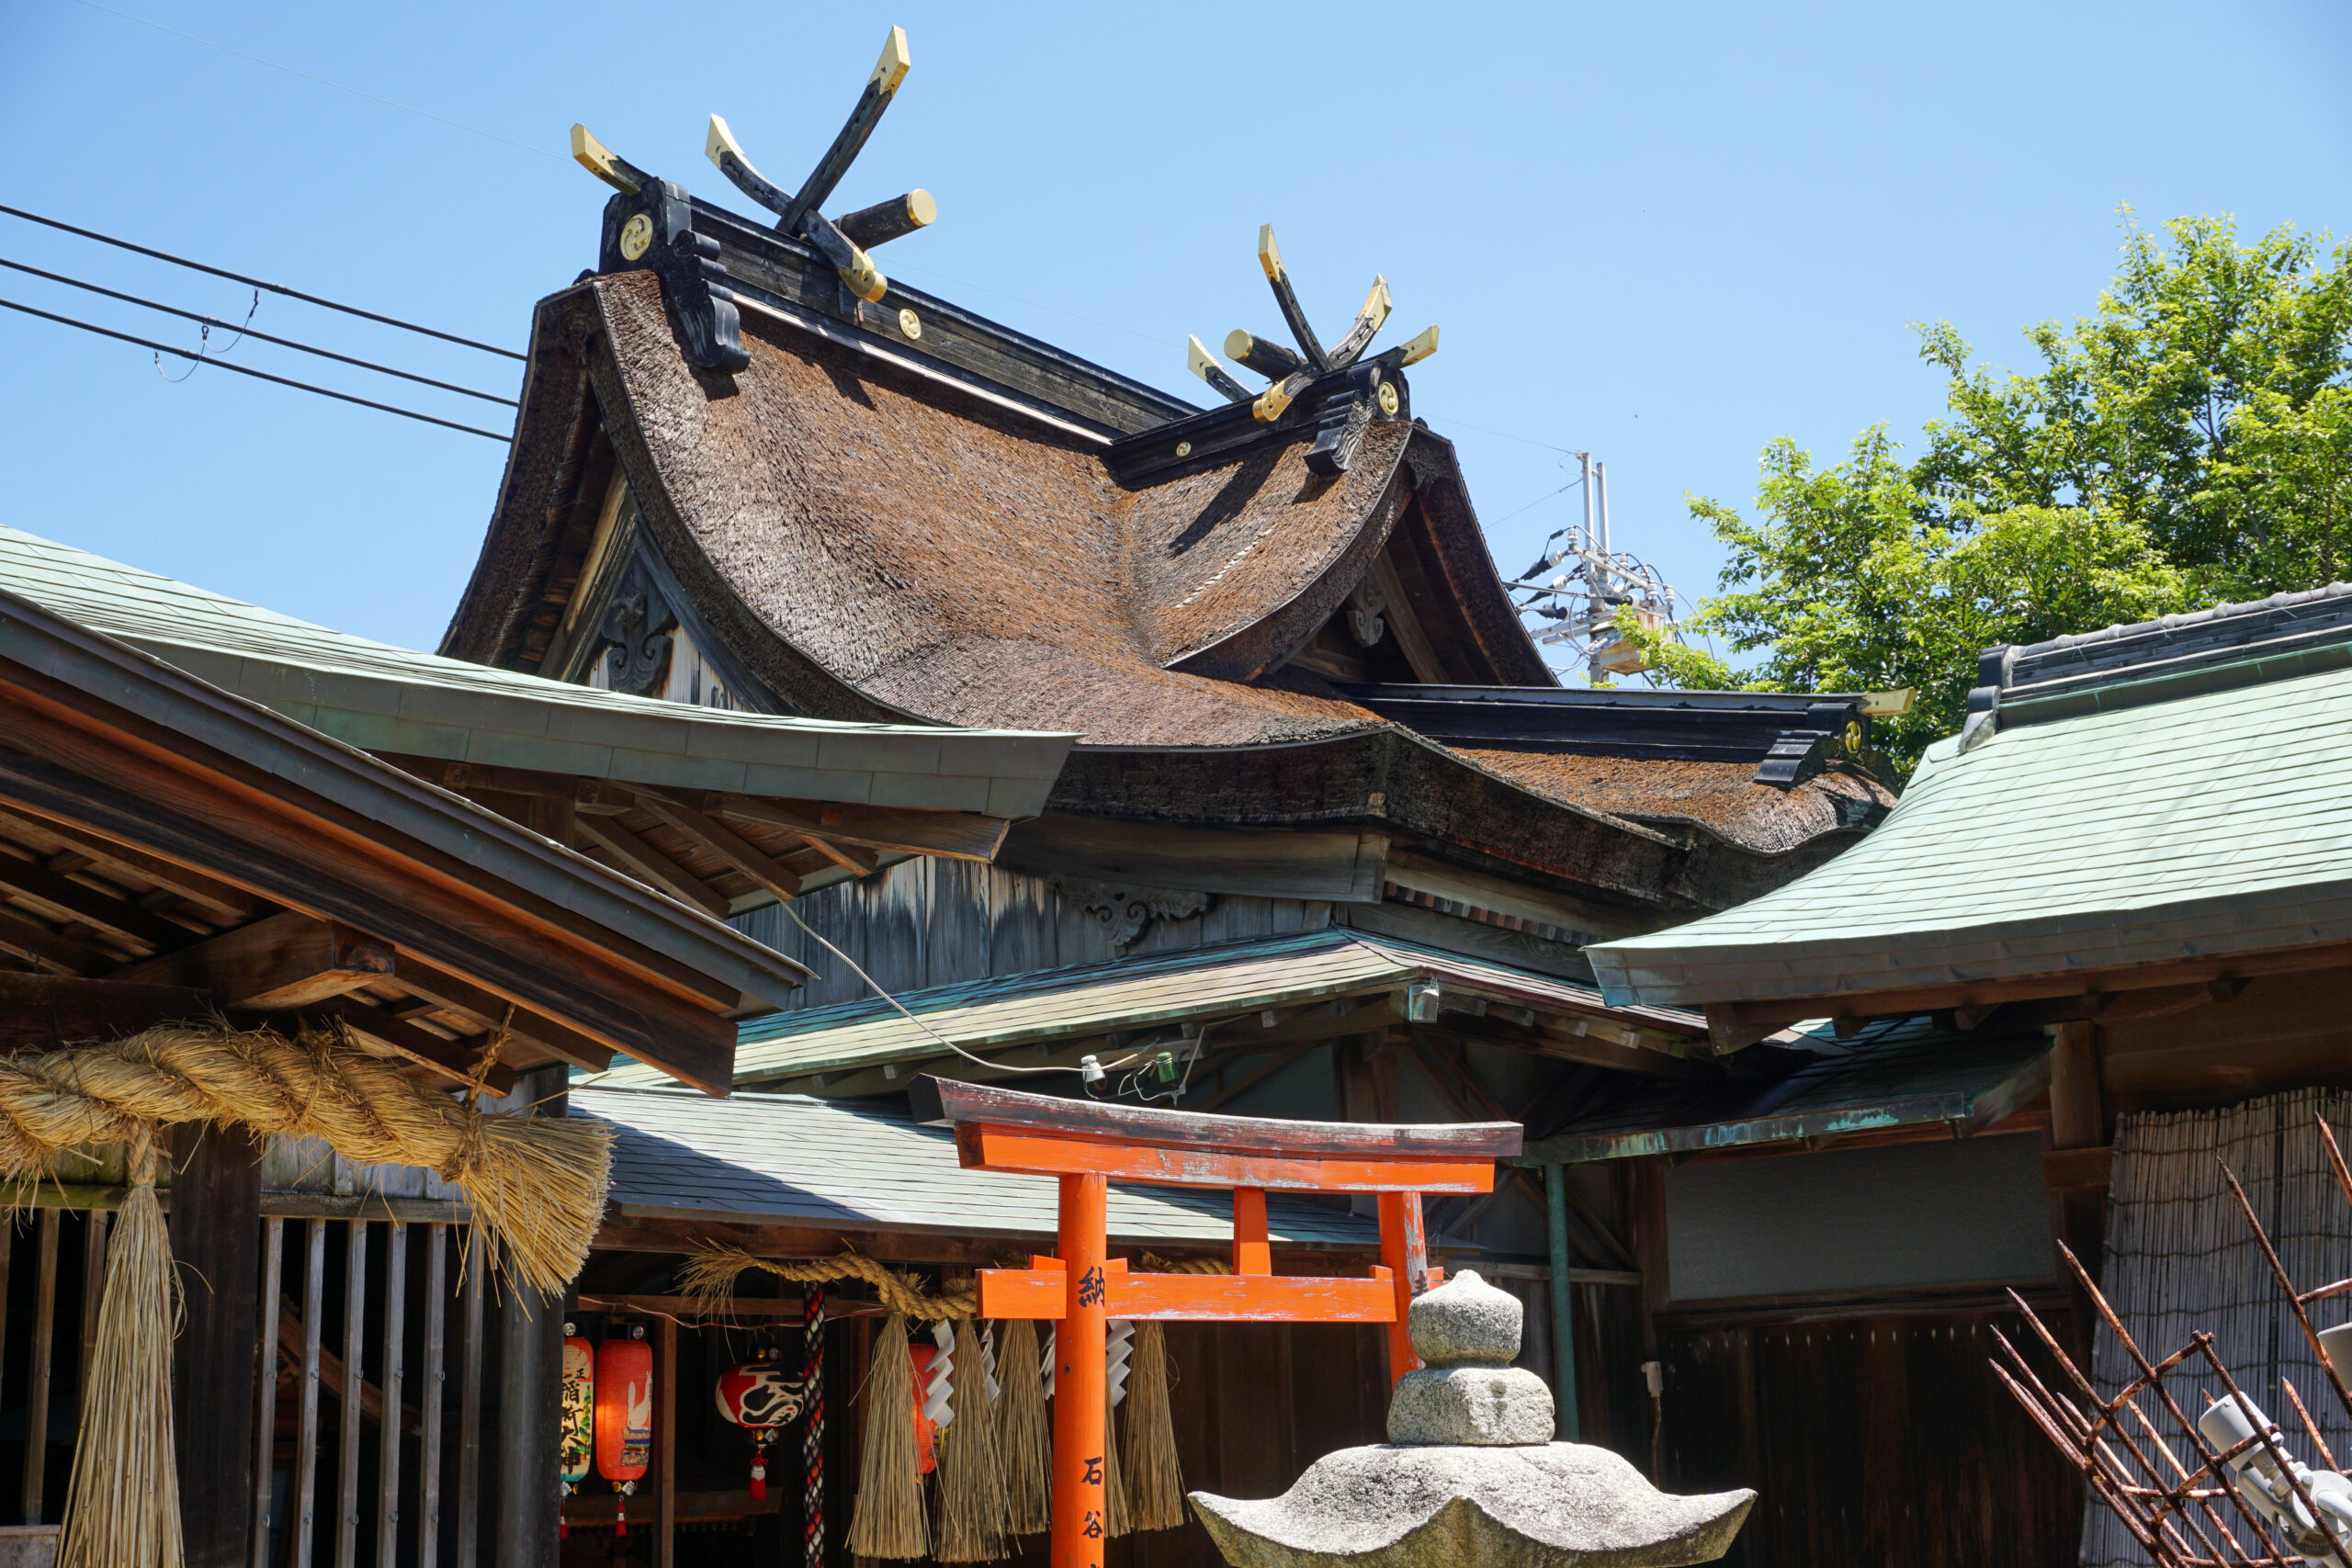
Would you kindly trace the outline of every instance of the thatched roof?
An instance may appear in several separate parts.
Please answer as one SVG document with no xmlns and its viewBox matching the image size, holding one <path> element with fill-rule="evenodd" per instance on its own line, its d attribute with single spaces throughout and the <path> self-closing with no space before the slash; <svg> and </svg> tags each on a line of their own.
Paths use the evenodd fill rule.
<svg viewBox="0 0 2352 1568">
<path fill-rule="evenodd" d="M 630 271 L 590 278 L 540 303 L 515 452 L 478 569 L 443 643 L 446 654 L 533 670 L 579 579 L 606 479 L 617 468 L 639 507 L 641 535 L 666 560 L 694 614 L 784 708 L 819 716 L 1076 731 L 1084 738 L 1048 808 L 1138 818 L 1282 822 L 1384 813 L 1506 862 L 1584 883 L 1597 862 L 1644 863 L 1626 890 L 1645 903 L 1688 875 L 1648 864 L 1685 828 L 1738 861 L 1833 848 L 1863 823 L 1846 796 L 1883 792 L 1815 778 L 1787 789 L 1711 779 L 1679 806 L 1672 781 L 1645 776 L 1618 799 L 1607 770 L 1555 779 L 1566 760 L 1502 743 L 1473 759 L 1384 718 L 1311 670 L 1310 643 L 1378 666 L 1369 678 L 1474 687 L 1557 688 L 1521 626 L 1485 546 L 1451 445 L 1417 423 L 1374 423 L 1348 472 L 1322 479 L 1306 468 L 1306 438 L 1142 488 L 1123 488 L 1104 462 L 1105 439 L 928 370 L 906 344 L 895 356 L 863 351 L 851 333 L 761 308 L 742 312 L 749 368 L 731 376 L 697 371 L 684 354 L 655 276 Z M 1080 764 L 1148 752 L 1182 773 L 1212 768 L 1220 806 L 1103 801 L 1110 781 L 1150 788 L 1147 772 Z M 1412 623 L 1369 650 L 1345 639 L 1350 596 L 1376 576 L 1388 585 L 1385 616 Z M 1413 779 L 1356 790 L 1363 742 L 1406 743 Z M 1577 842 L 1575 864 L 1530 862 L 1527 844 Z M 1325 799 L 1324 774 L 1348 775 L 1347 799 Z M 1664 840 L 1631 818 L 1673 824 Z M 1301 753 L 1340 742 L 1327 761 Z"/>
</svg>

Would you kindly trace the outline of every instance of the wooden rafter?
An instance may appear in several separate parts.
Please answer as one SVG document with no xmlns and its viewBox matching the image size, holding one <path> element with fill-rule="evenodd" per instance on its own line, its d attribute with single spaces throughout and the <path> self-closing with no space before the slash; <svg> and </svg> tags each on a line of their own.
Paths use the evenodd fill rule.
<svg viewBox="0 0 2352 1568">
<path fill-rule="evenodd" d="M 302 1008 L 391 977 L 398 967 L 392 945 L 351 929 L 297 913 L 286 912 L 117 970 L 112 977 L 128 982 L 185 986 L 209 992 L 219 1007 L 269 1010 Z"/>
<path fill-rule="evenodd" d="M 578 820 L 578 832 L 608 857 L 621 871 L 719 919 L 730 913 L 730 904 L 693 874 L 610 817 L 582 816 Z"/>
<path fill-rule="evenodd" d="M 192 935 L 188 927 L 144 906 L 130 890 L 99 882 L 75 871 L 58 871 L 28 849 L 22 861 L 5 852 L 20 847 L 0 844 L 0 891 L 16 894 L 58 913 L 55 918 L 90 922 L 152 950 L 181 945 Z"/>
<path fill-rule="evenodd" d="M 690 840 L 716 855 L 765 890 L 786 901 L 798 896 L 803 886 L 801 878 L 759 848 L 755 847 L 718 818 L 668 795 L 639 785 L 636 795 L 639 805 Z"/>
</svg>

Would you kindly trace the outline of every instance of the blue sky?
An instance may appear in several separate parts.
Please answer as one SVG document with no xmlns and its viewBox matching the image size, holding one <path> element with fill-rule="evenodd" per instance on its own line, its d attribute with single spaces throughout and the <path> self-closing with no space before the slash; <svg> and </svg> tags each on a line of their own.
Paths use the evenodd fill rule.
<svg viewBox="0 0 2352 1568">
<path fill-rule="evenodd" d="M 701 152 L 706 115 L 723 112 L 756 162 L 792 182 L 838 127 L 892 21 L 910 33 L 914 73 L 835 202 L 854 208 L 921 184 L 939 198 L 940 223 L 878 254 L 887 271 L 1142 378 L 1204 399 L 1183 369 L 1183 337 L 1279 326 L 1251 253 L 1258 223 L 1273 220 L 1309 310 L 1336 334 L 1378 270 L 1398 301 L 1389 341 L 1441 322 L 1444 350 L 1414 374 L 1416 409 L 1457 442 L 1499 564 L 1515 570 L 1571 512 L 1563 452 L 1586 447 L 1609 461 L 1617 536 L 1690 592 L 1712 588 L 1721 552 L 1684 507 L 1686 491 L 1746 502 L 1762 444 L 1783 434 L 1827 457 L 1877 420 L 1908 437 L 1940 404 L 1907 323 L 1948 318 L 1996 361 L 2024 362 L 2023 324 L 2086 310 L 2115 264 L 2120 203 L 2146 219 L 2228 210 L 2246 228 L 2352 229 L 2352 8 L 2329 0 L 2104 4 L 1461 6 L 639 6 L 189 4 L 183 0 L 6 0 L 0 6 L 0 201 L 467 335 L 521 347 L 532 302 L 593 264 L 603 189 L 562 154 L 575 118 L 630 160 L 742 209 Z M 471 565 L 500 477 L 504 447 L 209 370 L 173 385 L 137 349 L 0 311 L 8 523 L 335 626 L 430 648 Z M 249 292 L 0 217 L 0 256 L 242 320 Z M 265 296 L 254 326 L 511 394 L 516 367 Z M 476 423 L 505 413 L 246 343 L 236 360 Z M 180 344 L 195 328 L 17 275 L 0 273 L 0 296 Z"/>
</svg>

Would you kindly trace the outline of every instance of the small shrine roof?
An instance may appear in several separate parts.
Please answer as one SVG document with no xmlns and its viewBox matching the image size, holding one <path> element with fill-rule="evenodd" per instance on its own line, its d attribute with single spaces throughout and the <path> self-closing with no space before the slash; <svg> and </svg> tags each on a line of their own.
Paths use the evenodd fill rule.
<svg viewBox="0 0 2352 1568">
<path fill-rule="evenodd" d="M 1839 1011 L 1838 1000 L 2052 976 L 2089 976 L 2134 966 L 2222 959 L 2352 941 L 2352 811 L 2342 788 L 2352 753 L 2352 601 L 2334 589 L 2034 648 L 1990 649 L 1964 733 L 1936 743 L 1885 823 L 1838 859 L 1747 903 L 1680 927 L 1587 949 L 1611 1000 L 1668 1005 L 1773 1000 Z"/>
<path fill-rule="evenodd" d="M 608 1122 L 617 1129 L 610 1198 L 621 1217 L 783 1224 L 856 1231 L 894 1231 L 960 1236 L 1050 1237 L 1057 1228 L 1057 1184 L 1053 1178 L 961 1169 L 952 1128 L 920 1124 L 905 1112 L 786 1094 L 740 1093 L 723 1101 L 659 1087 L 613 1087 L 608 1083 L 571 1089 L 570 1112 Z M 1230 1244 L 1233 1224 L 1230 1195 L 1223 1191 L 1113 1184 L 1108 1201 L 1109 1236 L 1114 1243 Z M 1378 1247 L 1375 1224 L 1340 1209 L 1272 1194 L 1266 1205 L 1271 1239 L 1294 1246 L 1365 1249 Z"/>
</svg>

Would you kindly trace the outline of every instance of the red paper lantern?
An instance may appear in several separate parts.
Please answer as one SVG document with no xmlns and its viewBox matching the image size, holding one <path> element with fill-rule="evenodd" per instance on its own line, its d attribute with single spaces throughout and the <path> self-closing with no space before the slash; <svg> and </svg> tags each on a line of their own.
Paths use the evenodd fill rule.
<svg viewBox="0 0 2352 1568">
<path fill-rule="evenodd" d="M 787 1377 L 782 1365 L 770 1355 L 724 1371 L 717 1381 L 713 1393 L 722 1417 L 750 1431 L 754 1444 L 748 1495 L 752 1502 L 765 1499 L 765 1449 L 772 1434 L 796 1418 L 803 1404 L 802 1383 Z"/>
<path fill-rule="evenodd" d="M 567 1323 L 562 1350 L 561 1395 L 561 1430 L 560 1472 L 566 1498 L 574 1494 L 578 1484 L 589 1472 L 592 1460 L 595 1347 Z M 568 1525 L 560 1523 L 560 1536 L 568 1536 Z"/>
<path fill-rule="evenodd" d="M 626 1537 L 626 1499 L 650 1468 L 653 1399 L 653 1359 L 650 1347 L 642 1339 L 643 1328 L 629 1329 L 630 1337 L 608 1337 L 597 1350 L 594 1371 L 594 1440 L 596 1469 L 605 1479 L 616 1483 L 619 1494 L 616 1536 Z"/>
</svg>

